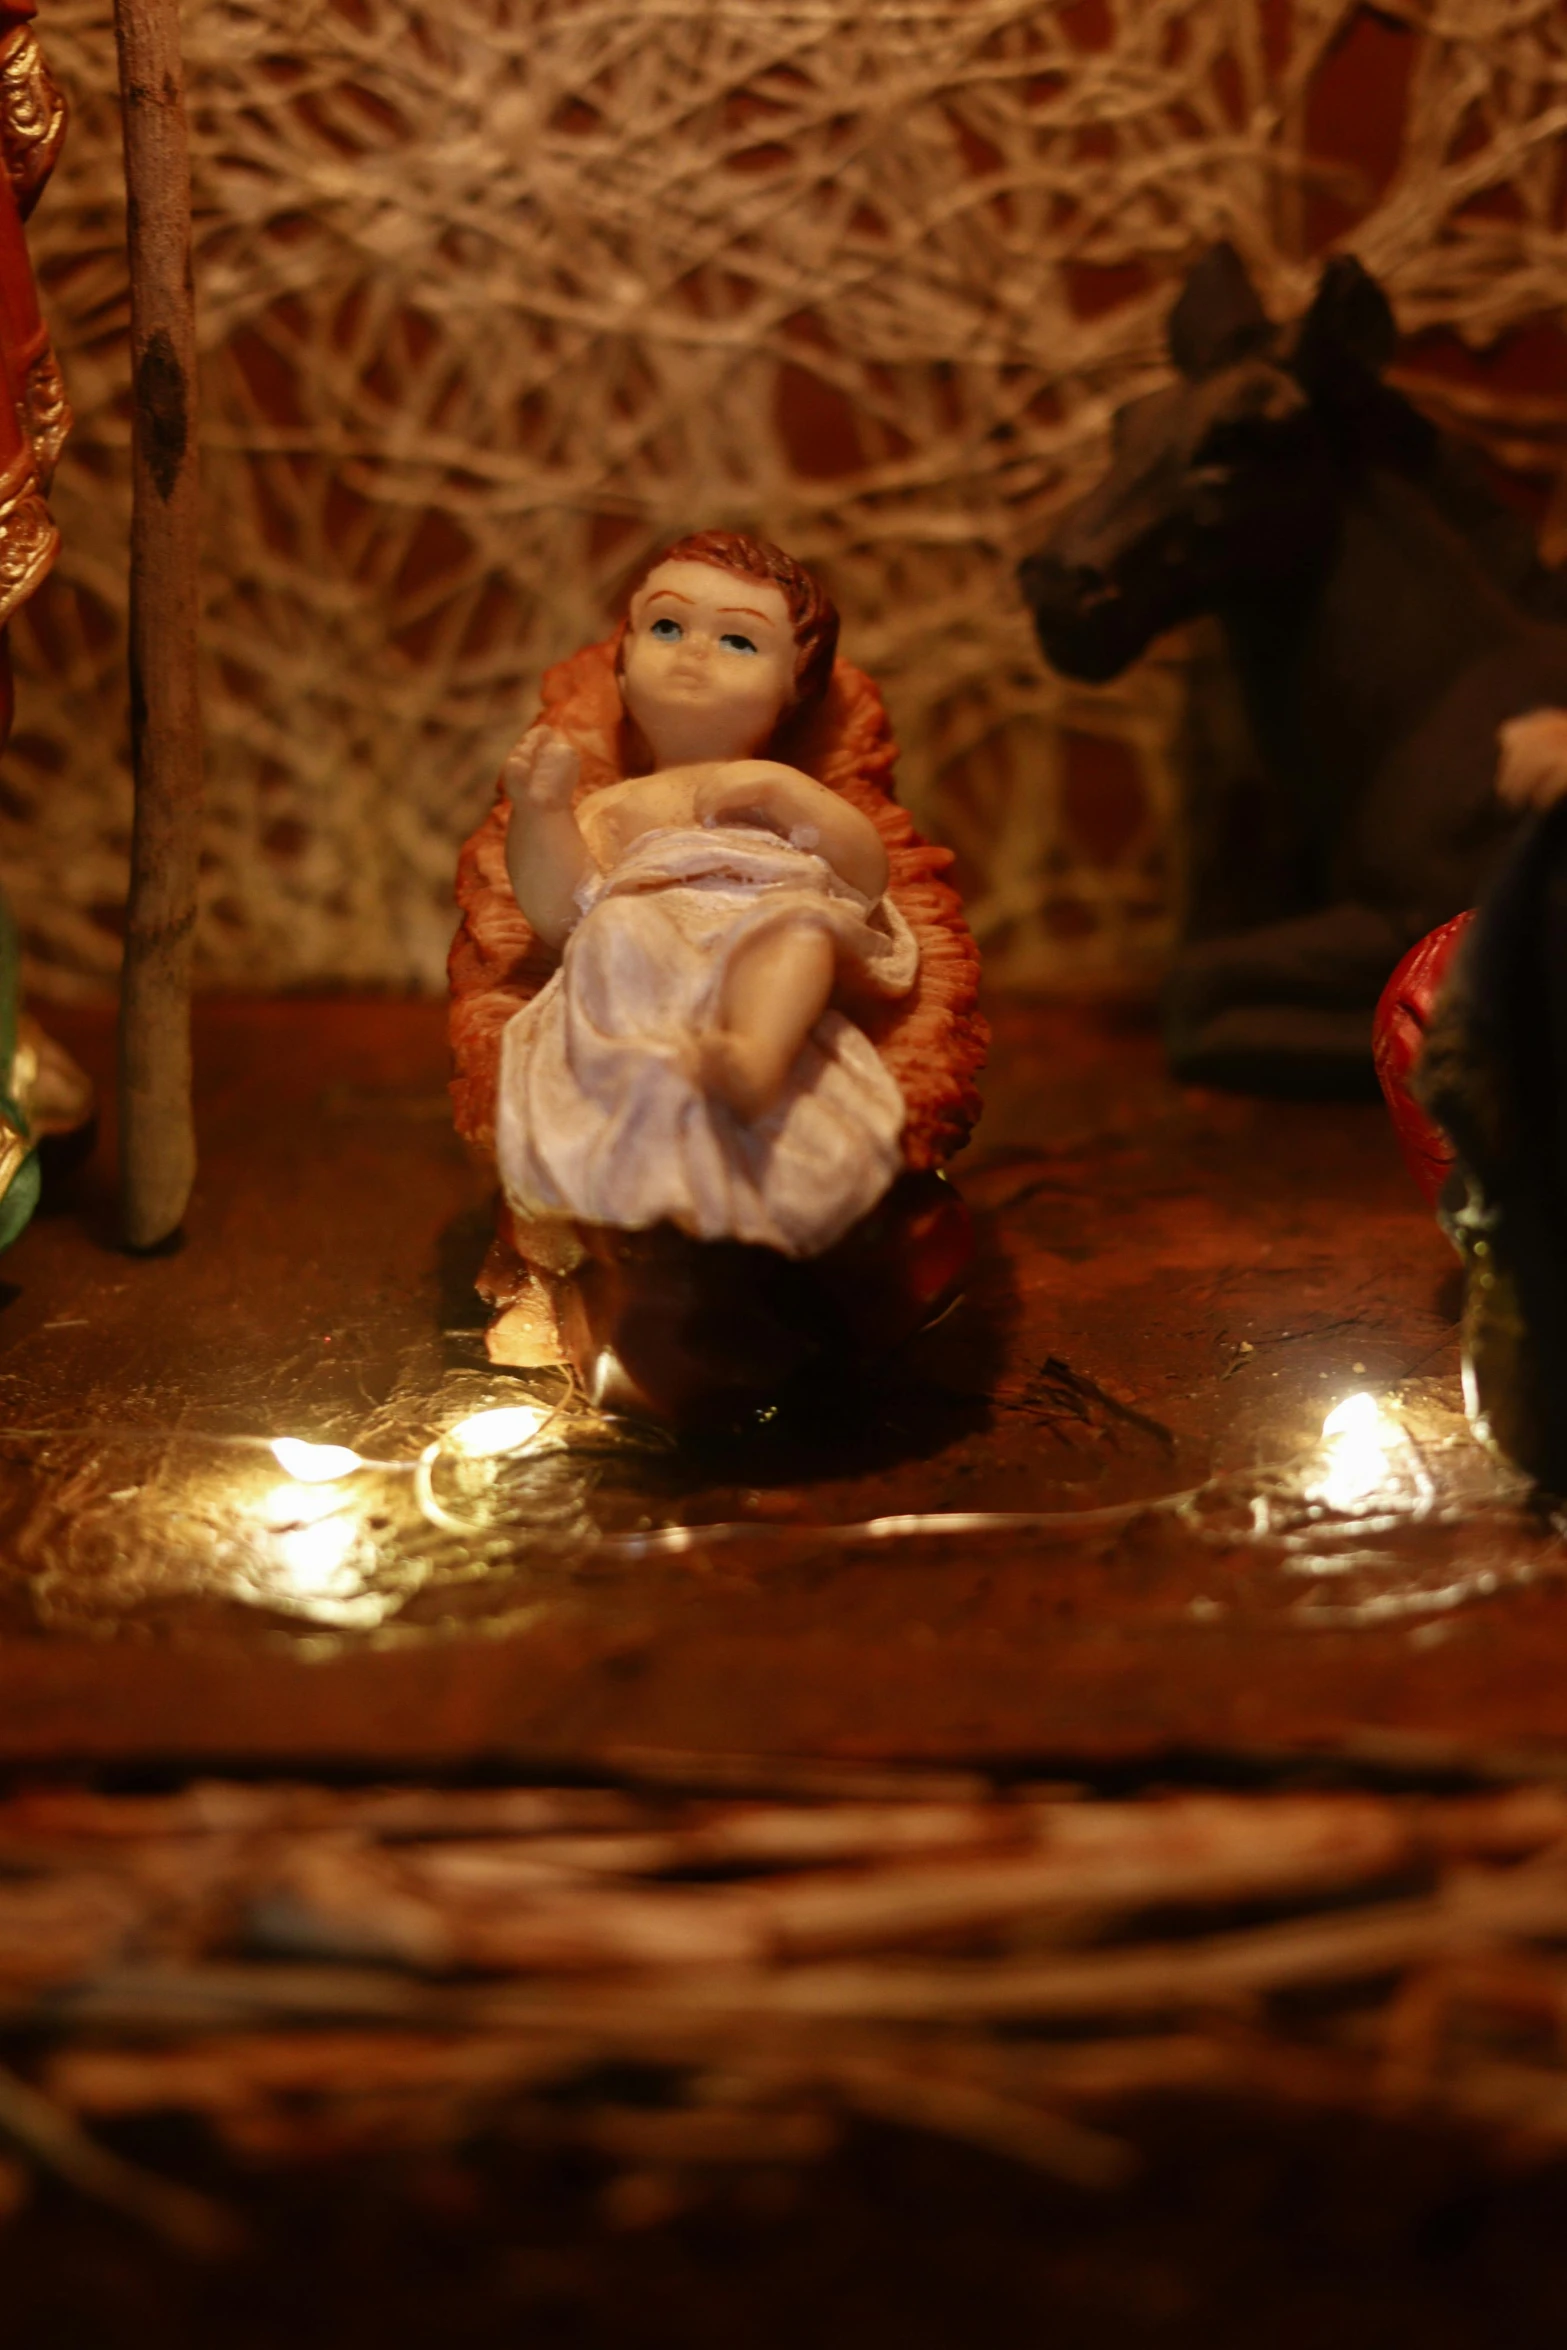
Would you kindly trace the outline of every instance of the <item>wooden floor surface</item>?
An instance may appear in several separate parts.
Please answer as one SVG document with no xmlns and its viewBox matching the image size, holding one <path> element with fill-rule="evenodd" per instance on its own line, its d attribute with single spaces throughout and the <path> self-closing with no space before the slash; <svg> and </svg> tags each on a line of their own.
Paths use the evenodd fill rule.
<svg viewBox="0 0 1567 2350">
<path fill-rule="evenodd" d="M 1461 1432 L 1452 1259 L 1404 1174 L 1378 1105 L 1304 1106 L 1181 1092 L 1167 1081 L 1152 1030 L 1128 1013 L 1001 1004 L 984 1121 L 959 1174 L 981 1222 L 980 1264 L 964 1304 L 895 1363 L 731 1441 L 669 1451 L 585 1429 L 535 1461 L 476 1471 L 439 1454 L 421 1507 L 412 1462 L 460 1418 L 529 1394 L 485 1367 L 471 1282 L 487 1238 L 487 1185 L 450 1132 L 440 1006 L 345 999 L 208 1003 L 198 1017 L 200 1176 L 182 1249 L 136 1261 L 113 1246 L 109 1134 L 0 1267 L 0 1758 L 123 1762 L 589 1766 L 620 1750 L 1023 1761 L 1336 1751 L 1400 1767 L 1560 1748 L 1567 1735 L 1567 1581 L 1550 1522 L 1520 1504 Z M 1390 1441 L 1385 1496 L 1362 1478 L 1343 1511 L 1312 1458 L 1326 1412 L 1354 1391 L 1379 1396 Z M 300 1497 L 260 1441 L 287 1433 L 400 1463 Z M 103 1017 L 77 1012 L 56 1023 L 107 1084 L 113 1040 Z M 683 1551 L 639 1549 L 638 1535 L 678 1523 L 694 1529 Z M 853 1532 L 890 1514 L 939 1514 L 952 1524 Z M 1051 1523 L 975 1524 L 974 1513 L 1044 1513 Z"/>
</svg>

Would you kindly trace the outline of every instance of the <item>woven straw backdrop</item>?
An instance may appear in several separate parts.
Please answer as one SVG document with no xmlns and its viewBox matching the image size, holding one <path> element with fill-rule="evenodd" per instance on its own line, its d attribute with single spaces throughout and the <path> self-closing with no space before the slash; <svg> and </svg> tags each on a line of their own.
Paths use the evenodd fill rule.
<svg viewBox="0 0 1567 2350">
<path fill-rule="evenodd" d="M 1474 424 L 1549 510 L 1567 446 L 1556 316 L 1567 293 L 1567 15 L 1556 0 L 1410 0 L 1371 11 L 1328 0 L 240 0 L 236 0 L 188 7 L 205 447 L 210 808 L 200 955 L 208 984 L 437 986 L 450 925 L 451 863 L 549 661 L 604 629 L 629 571 L 665 538 L 714 521 L 759 527 L 821 570 L 844 611 L 846 649 L 884 683 L 904 747 L 903 795 L 959 851 L 975 924 L 999 977 L 1056 984 L 1154 964 L 1181 886 L 1175 801 L 1184 671 L 1173 647 L 1103 692 L 1054 681 L 1033 649 L 1010 569 L 1102 459 L 1110 408 L 1160 378 L 1162 317 L 1184 266 L 1212 238 L 1233 237 L 1281 315 L 1305 298 L 1326 245 L 1347 241 L 1387 283 L 1428 397 Z M 47 307 L 80 421 L 55 492 L 67 547 L 56 577 L 17 627 L 21 715 L 0 779 L 0 857 L 44 992 L 85 994 L 113 984 L 128 821 L 123 654 L 128 488 L 123 200 L 109 0 L 44 0 L 39 33 L 76 112 L 64 160 L 32 226 Z"/>
</svg>

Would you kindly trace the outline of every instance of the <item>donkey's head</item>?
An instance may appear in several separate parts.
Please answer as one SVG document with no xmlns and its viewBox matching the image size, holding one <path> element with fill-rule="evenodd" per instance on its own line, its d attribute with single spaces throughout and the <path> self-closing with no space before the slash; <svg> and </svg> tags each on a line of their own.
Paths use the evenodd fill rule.
<svg viewBox="0 0 1567 2350">
<path fill-rule="evenodd" d="M 1338 507 L 1330 414 L 1370 390 L 1395 341 L 1391 312 L 1377 284 L 1351 256 L 1329 261 L 1309 311 L 1286 336 L 1271 324 L 1233 247 L 1221 243 L 1196 264 L 1170 316 L 1168 347 L 1179 378 L 1172 387 L 1127 404 L 1115 417 L 1113 463 L 1101 484 L 1065 514 L 1048 544 L 1021 565 L 1020 577 L 1046 657 L 1070 675 L 1097 681 L 1117 674 L 1165 630 L 1308 569 L 1332 541 Z"/>
</svg>

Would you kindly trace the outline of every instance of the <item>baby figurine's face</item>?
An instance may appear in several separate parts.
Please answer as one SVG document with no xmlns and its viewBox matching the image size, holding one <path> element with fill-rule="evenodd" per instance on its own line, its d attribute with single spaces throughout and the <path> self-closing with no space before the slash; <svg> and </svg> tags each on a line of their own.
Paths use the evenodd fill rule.
<svg viewBox="0 0 1567 2350">
<path fill-rule="evenodd" d="M 794 697 L 795 641 L 783 594 L 778 588 L 697 561 L 673 561 L 655 567 L 631 602 L 622 673 L 623 700 L 661 767 L 752 756 L 764 748 Z"/>
</svg>

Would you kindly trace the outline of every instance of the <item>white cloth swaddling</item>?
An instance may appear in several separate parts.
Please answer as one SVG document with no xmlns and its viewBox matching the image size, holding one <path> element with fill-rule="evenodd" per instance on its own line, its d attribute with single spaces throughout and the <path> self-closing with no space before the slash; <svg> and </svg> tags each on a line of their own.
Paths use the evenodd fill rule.
<svg viewBox="0 0 1567 2350">
<path fill-rule="evenodd" d="M 903 1094 L 867 1036 L 840 1010 L 828 1008 L 804 1044 L 778 1102 L 750 1123 L 704 1092 L 691 1075 L 690 1044 L 714 1022 L 727 965 L 742 943 L 780 922 L 808 921 L 831 936 L 841 965 L 866 992 L 894 999 L 908 992 L 918 972 L 918 943 L 890 900 L 868 901 L 817 855 L 752 826 L 684 826 L 643 833 L 609 872 L 594 877 L 578 895 L 584 914 L 567 941 L 561 968 L 503 1034 L 496 1149 L 507 1200 L 525 1217 L 565 1213 L 584 1221 L 640 1230 L 666 1219 L 696 1239 L 762 1243 L 796 1258 L 820 1254 L 878 1202 L 902 1167 Z"/>
</svg>

